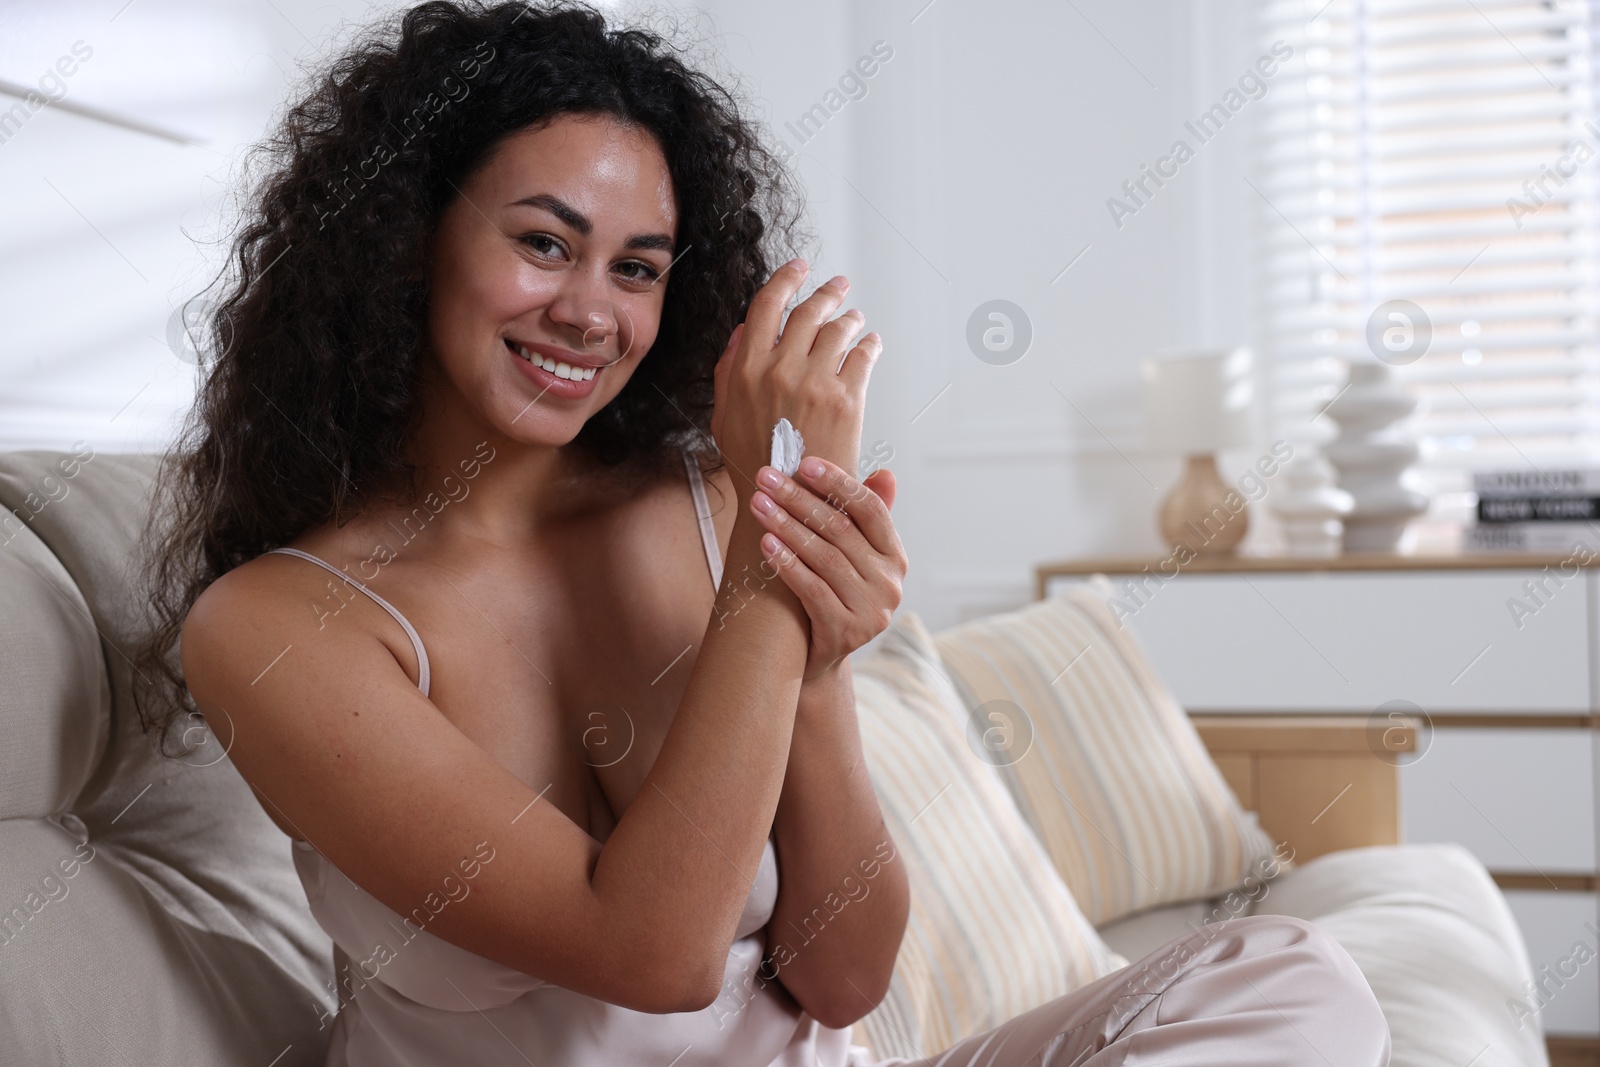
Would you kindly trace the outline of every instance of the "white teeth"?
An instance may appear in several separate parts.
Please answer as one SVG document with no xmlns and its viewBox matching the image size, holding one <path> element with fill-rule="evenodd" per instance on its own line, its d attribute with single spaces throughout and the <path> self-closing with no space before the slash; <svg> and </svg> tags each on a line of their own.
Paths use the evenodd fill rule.
<svg viewBox="0 0 1600 1067">
<path fill-rule="evenodd" d="M 595 374 L 595 368 L 583 368 L 563 363 L 548 357 L 541 357 L 532 353 L 523 346 L 517 345 L 516 350 L 523 358 L 562 379 L 578 381 L 591 380 Z"/>
</svg>

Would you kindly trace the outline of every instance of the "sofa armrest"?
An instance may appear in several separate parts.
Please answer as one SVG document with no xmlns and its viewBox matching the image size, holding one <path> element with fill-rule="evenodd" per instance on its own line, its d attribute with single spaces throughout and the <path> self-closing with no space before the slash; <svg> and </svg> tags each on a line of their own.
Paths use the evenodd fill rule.
<svg viewBox="0 0 1600 1067">
<path fill-rule="evenodd" d="M 1191 716 L 1198 733 L 1243 807 L 1257 814 L 1261 827 L 1277 842 L 1288 842 L 1299 862 L 1342 849 L 1400 842 L 1398 784 L 1399 753 L 1415 752 L 1417 730 L 1412 719 L 1376 724 L 1360 715 L 1311 715 L 1205 714 Z"/>
</svg>

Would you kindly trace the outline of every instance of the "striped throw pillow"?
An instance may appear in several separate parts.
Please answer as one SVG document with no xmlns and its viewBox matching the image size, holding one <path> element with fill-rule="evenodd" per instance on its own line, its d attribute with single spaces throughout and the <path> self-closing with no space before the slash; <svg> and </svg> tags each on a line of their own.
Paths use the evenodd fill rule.
<svg viewBox="0 0 1600 1067">
<path fill-rule="evenodd" d="M 956 695 L 940 666 L 931 638 L 914 615 L 900 617 L 877 651 L 854 662 L 856 703 L 866 761 L 888 828 L 910 884 L 912 909 L 886 1000 L 854 1027 L 854 1041 L 869 1046 L 876 1057 L 926 1057 L 1127 965 L 1087 922 L 993 770 L 966 745 L 956 719 Z"/>
<path fill-rule="evenodd" d="M 1142 650 L 1091 589 L 1079 589 L 1012 613 L 988 617 L 936 635 L 942 662 L 958 692 L 968 738 L 1001 772 L 1020 809 L 1088 918 L 1098 927 L 1150 907 L 1216 896 L 1274 864 L 1272 841 L 1241 808 L 1184 712 L 1152 671 Z"/>
</svg>

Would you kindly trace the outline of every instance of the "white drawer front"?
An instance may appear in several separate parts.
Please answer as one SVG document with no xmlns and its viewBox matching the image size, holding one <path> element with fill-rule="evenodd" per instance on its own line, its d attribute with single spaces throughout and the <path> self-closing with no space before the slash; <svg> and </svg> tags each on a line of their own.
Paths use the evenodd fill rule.
<svg viewBox="0 0 1600 1067">
<path fill-rule="evenodd" d="M 1600 926 L 1596 897 L 1588 893 L 1511 891 L 1505 894 L 1526 940 L 1535 981 L 1544 980 L 1546 1002 L 1539 1015 L 1547 1034 L 1593 1036 L 1600 1032 L 1600 960 L 1576 949 L 1580 942 L 1592 952 L 1600 951 L 1595 928 Z"/>
<path fill-rule="evenodd" d="M 1530 873 L 1592 873 L 1596 868 L 1593 731 L 1579 729 L 1509 729 L 1441 728 L 1433 732 L 1431 743 L 1420 759 L 1403 767 L 1400 776 L 1403 839 L 1408 842 L 1457 842 L 1468 848 L 1491 870 Z"/>
<path fill-rule="evenodd" d="M 1492 571 L 1323 573 L 1319 574 L 1183 574 L 1159 587 L 1147 581 L 1142 604 L 1126 595 L 1119 610 L 1180 702 L 1192 710 L 1353 710 L 1368 712 L 1391 700 L 1410 700 L 1428 711 L 1539 712 L 1590 710 L 1587 583 L 1577 577 L 1542 597 L 1538 609 L 1517 619 L 1507 604 L 1513 599 L 1532 604 L 1522 584 L 1539 572 L 1509 569 Z M 1126 575 L 1110 577 L 1119 590 Z"/>
</svg>

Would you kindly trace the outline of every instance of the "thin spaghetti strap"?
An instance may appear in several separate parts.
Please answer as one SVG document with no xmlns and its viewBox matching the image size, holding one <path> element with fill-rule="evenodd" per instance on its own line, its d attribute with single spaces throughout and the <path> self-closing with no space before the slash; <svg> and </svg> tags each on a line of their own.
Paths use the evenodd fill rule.
<svg viewBox="0 0 1600 1067">
<path fill-rule="evenodd" d="M 689 451 L 682 454 L 689 481 L 702 542 L 715 592 L 720 589 L 723 570 L 723 560 L 706 493 L 703 476 L 696 458 Z"/>
<path fill-rule="evenodd" d="M 320 566 L 352 585 L 370 598 L 391 615 L 402 627 L 412 643 L 418 662 L 418 688 L 425 697 L 429 695 L 431 677 L 428 658 L 419 634 L 403 614 L 390 603 L 359 581 L 320 558 L 310 553 L 290 547 L 269 549 L 270 553 L 288 554 L 307 560 Z"/>
</svg>

